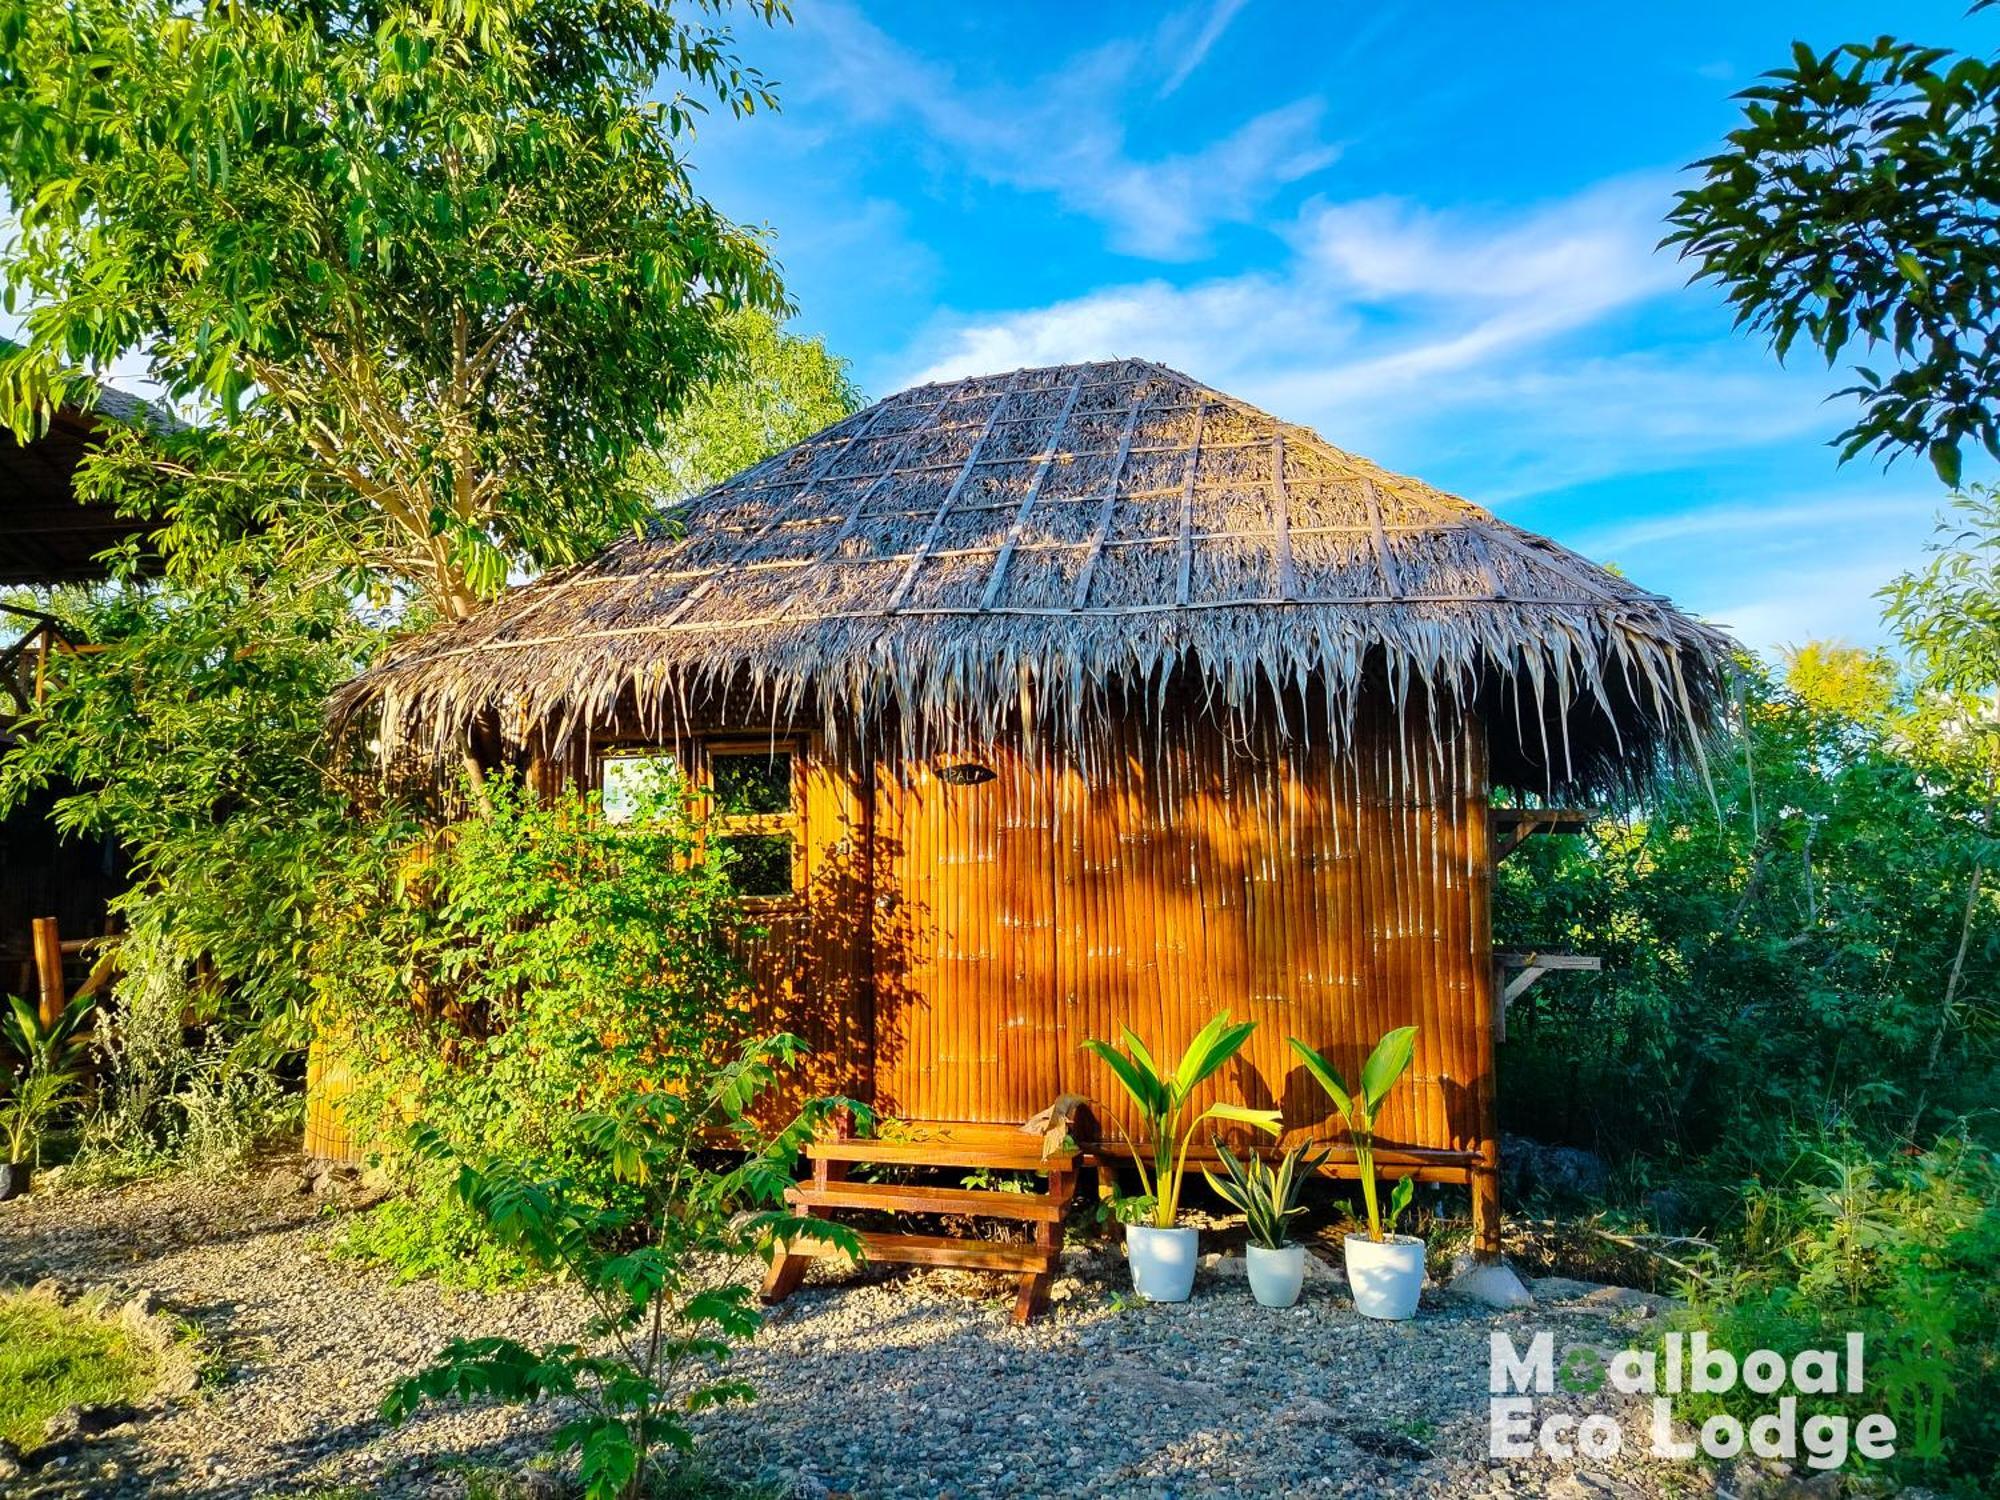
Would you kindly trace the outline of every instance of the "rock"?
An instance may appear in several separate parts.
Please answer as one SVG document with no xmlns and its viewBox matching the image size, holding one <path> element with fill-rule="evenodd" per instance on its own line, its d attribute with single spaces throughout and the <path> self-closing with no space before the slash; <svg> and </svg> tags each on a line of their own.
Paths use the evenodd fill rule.
<svg viewBox="0 0 2000 1500">
<path fill-rule="evenodd" d="M 1518 1200 L 1536 1195 L 1571 1200 L 1592 1200 L 1601 1198 L 1609 1186 L 1609 1170 L 1602 1158 L 1593 1152 L 1572 1146 L 1548 1145 L 1528 1138 L 1503 1134 L 1500 1144 L 1502 1180 L 1509 1197 Z"/>
<path fill-rule="evenodd" d="M 47 1419 L 44 1425 L 45 1440 L 51 1444 L 65 1443 L 102 1434 L 112 1429 L 135 1421 L 142 1415 L 137 1408 L 125 1403 L 83 1403 L 68 1408 Z"/>
<path fill-rule="evenodd" d="M 1481 1261 L 1470 1255 L 1461 1255 L 1454 1262 L 1452 1278 L 1446 1289 L 1449 1294 L 1502 1310 L 1518 1309 L 1534 1305 L 1535 1298 L 1512 1267 L 1505 1260 Z"/>
<path fill-rule="evenodd" d="M 0 1438 L 0 1481 L 8 1481 L 20 1478 L 23 1472 L 20 1451 L 10 1442 Z"/>
<path fill-rule="evenodd" d="M 1671 1188 L 1663 1188 L 1650 1193 L 1646 1200 L 1650 1219 L 1656 1231 L 1665 1234 L 1676 1234 L 1684 1232 L 1692 1226 L 1692 1203 L 1686 1194 Z"/>
</svg>

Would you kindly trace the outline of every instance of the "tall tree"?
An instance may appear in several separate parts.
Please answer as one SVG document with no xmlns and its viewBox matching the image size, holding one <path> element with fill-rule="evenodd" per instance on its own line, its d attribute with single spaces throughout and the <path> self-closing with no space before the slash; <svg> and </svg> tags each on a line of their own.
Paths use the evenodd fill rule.
<svg viewBox="0 0 2000 1500">
<path fill-rule="evenodd" d="M 1968 442 L 2000 457 L 2000 180 L 2000 61 L 1886 38 L 1820 52 L 1796 43 L 1792 62 L 1743 92 L 1744 120 L 1722 151 L 1697 163 L 1705 180 L 1678 195 L 1667 238 L 1703 277 L 1723 285 L 1740 323 L 1768 335 L 1781 360 L 1802 336 L 1832 364 L 1853 344 L 1867 351 L 1846 394 L 1858 398 L 1862 413 L 1838 440 L 1844 460 L 1871 448 L 1891 461 L 1904 452 L 1926 454 L 1946 484 L 1957 485 Z"/>
<path fill-rule="evenodd" d="M 103 491 L 163 468 L 177 481 L 170 546 L 253 525 L 331 555 L 357 578 L 388 585 L 454 617 L 504 585 L 510 570 L 573 559 L 646 510 L 626 460 L 664 440 L 671 415 L 721 364 L 734 312 L 785 310 L 779 276 L 761 237 L 728 221 L 694 191 L 683 149 L 706 102 L 744 113 L 771 102 L 766 82 L 736 54 L 726 0 L 341 0 L 249 6 L 222 0 L 0 0 L 0 181 L 19 218 L 4 274 L 8 305 L 25 310 L 26 348 L 0 364 L 0 417 L 26 431 L 67 383 L 137 349 L 170 394 L 208 417 L 188 432 L 112 439 L 93 476 Z M 746 0 L 745 10 L 767 24 L 786 16 L 781 0 Z"/>
<path fill-rule="evenodd" d="M 643 456 L 635 467 L 635 479 L 656 501 L 671 502 L 697 493 L 814 434 L 857 410 L 863 399 L 845 360 L 831 353 L 820 338 L 805 338 L 786 333 L 771 316 L 745 311 L 729 320 L 729 352 L 724 374 L 698 390 L 676 416 L 665 444 Z"/>
</svg>

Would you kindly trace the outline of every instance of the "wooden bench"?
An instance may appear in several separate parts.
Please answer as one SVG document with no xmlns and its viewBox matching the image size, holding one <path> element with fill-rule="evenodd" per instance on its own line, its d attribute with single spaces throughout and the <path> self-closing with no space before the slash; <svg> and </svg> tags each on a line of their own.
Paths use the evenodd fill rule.
<svg viewBox="0 0 2000 1500">
<path fill-rule="evenodd" d="M 1016 1276 L 1015 1323 L 1026 1323 L 1045 1306 L 1061 1250 L 1061 1226 L 1077 1184 L 1076 1151 L 1066 1147 L 1043 1157 L 1041 1138 L 1011 1126 L 954 1124 L 911 1127 L 885 1138 L 830 1137 L 815 1142 L 806 1150 L 813 1176 L 786 1193 L 790 1205 L 825 1217 L 841 1211 L 874 1210 L 895 1215 L 946 1215 L 1032 1223 L 1033 1243 L 1015 1244 L 906 1232 L 864 1232 L 860 1236 L 866 1258 L 876 1262 L 938 1266 Z M 1042 1192 L 1019 1192 L 852 1180 L 847 1173 L 857 1163 L 1035 1172 L 1047 1178 Z M 798 1287 L 812 1258 L 836 1252 L 824 1244 L 804 1240 L 779 1246 L 761 1292 L 764 1302 L 780 1302 Z"/>
</svg>

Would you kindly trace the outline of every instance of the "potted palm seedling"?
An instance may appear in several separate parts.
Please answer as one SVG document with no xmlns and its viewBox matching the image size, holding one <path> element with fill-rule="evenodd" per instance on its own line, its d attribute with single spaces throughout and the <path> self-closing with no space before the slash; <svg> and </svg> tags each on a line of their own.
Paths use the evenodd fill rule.
<svg viewBox="0 0 2000 1500">
<path fill-rule="evenodd" d="M 93 996 L 80 996 L 70 1000 L 52 1022 L 44 1022 L 36 1002 L 9 994 L 0 1015 L 0 1041 L 22 1058 L 22 1065 L 5 1096 L 0 1098 L 0 1141 L 5 1147 L 4 1160 L 0 1160 L 0 1202 L 28 1193 L 44 1135 L 74 1095 L 82 1044 L 81 1030 L 96 1006 Z"/>
<path fill-rule="evenodd" d="M 1418 1237 L 1395 1234 L 1393 1227 L 1413 1195 L 1413 1182 L 1407 1175 L 1396 1183 L 1385 1215 L 1381 1208 L 1375 1169 L 1374 1126 L 1381 1103 L 1411 1065 L 1417 1027 L 1400 1027 L 1382 1037 L 1364 1064 L 1357 1089 L 1350 1092 L 1337 1070 L 1321 1055 L 1295 1037 L 1289 1043 L 1331 1099 L 1349 1131 L 1363 1193 L 1368 1233 L 1345 1236 L 1343 1254 L 1357 1310 L 1370 1317 L 1399 1320 L 1414 1316 L 1424 1278 L 1424 1244 Z"/>
<path fill-rule="evenodd" d="M 1239 1160 L 1219 1138 L 1213 1141 L 1224 1175 L 1203 1171 L 1214 1191 L 1244 1214 L 1250 1240 L 1246 1248 L 1246 1273 L 1254 1299 L 1266 1307 L 1287 1308 L 1297 1302 L 1303 1283 L 1306 1247 L 1289 1239 L 1289 1221 L 1305 1211 L 1297 1201 L 1302 1185 L 1321 1167 L 1330 1152 L 1308 1155 L 1297 1145 L 1285 1153 L 1276 1168 L 1255 1152 Z"/>
<path fill-rule="evenodd" d="M 0 1144 L 5 1144 L 4 1160 L 0 1160 L 0 1202 L 16 1198 L 29 1192 L 42 1138 L 73 1094 L 73 1079 L 33 1063 L 19 1072 L 10 1091 L 0 1099 Z"/>
<path fill-rule="evenodd" d="M 1188 1149 L 1196 1129 L 1206 1120 L 1234 1121 L 1277 1136 L 1281 1125 L 1279 1111 L 1215 1102 L 1189 1120 L 1190 1100 L 1197 1089 L 1237 1054 L 1255 1027 L 1254 1021 L 1233 1025 L 1227 1012 L 1211 1020 L 1191 1042 L 1173 1069 L 1161 1071 L 1142 1041 L 1128 1028 L 1123 1029 L 1124 1052 L 1094 1038 L 1083 1045 L 1109 1067 L 1134 1102 L 1149 1138 L 1143 1147 L 1127 1138 L 1142 1183 L 1143 1220 L 1125 1223 L 1126 1244 L 1136 1292 L 1149 1301 L 1185 1301 L 1191 1292 L 1198 1251 L 1197 1230 L 1177 1224 Z"/>
</svg>

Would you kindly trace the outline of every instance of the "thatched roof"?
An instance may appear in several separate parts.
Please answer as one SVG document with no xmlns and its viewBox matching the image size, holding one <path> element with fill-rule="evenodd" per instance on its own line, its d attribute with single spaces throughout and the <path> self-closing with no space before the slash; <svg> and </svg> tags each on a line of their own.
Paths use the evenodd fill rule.
<svg viewBox="0 0 2000 1500">
<path fill-rule="evenodd" d="M 169 410 L 107 385 L 93 382 L 72 393 L 72 399 L 49 413 L 47 427 L 24 444 L 11 432 L 0 428 L 0 587 L 99 581 L 108 573 L 98 556 L 133 535 L 145 536 L 154 526 L 107 503 L 79 501 L 74 493 L 76 470 L 100 436 L 104 422 L 168 433 L 183 426 Z M 0 360 L 20 354 L 22 345 L 0 336 Z"/>
<path fill-rule="evenodd" d="M 1645 590 L 1468 502 L 1391 472 L 1156 363 L 1132 359 L 928 384 L 881 401 L 701 495 L 651 534 L 619 541 L 594 560 L 516 589 L 469 619 L 404 641 L 339 696 L 338 714 L 378 709 L 383 747 L 449 743 L 481 721 L 518 740 L 532 729 L 560 740 L 619 711 L 665 726 L 684 706 L 723 689 L 747 697 L 775 717 L 987 731 L 1031 701 L 1037 714 L 1078 720 L 1120 696 L 1194 682 L 1207 702 L 1240 712 L 1266 701 L 1324 702 L 1336 735 L 1366 683 L 1514 716 L 1516 749 L 1554 781 L 1634 771 L 1701 725 L 1714 701 L 1728 640 Z"/>
</svg>

